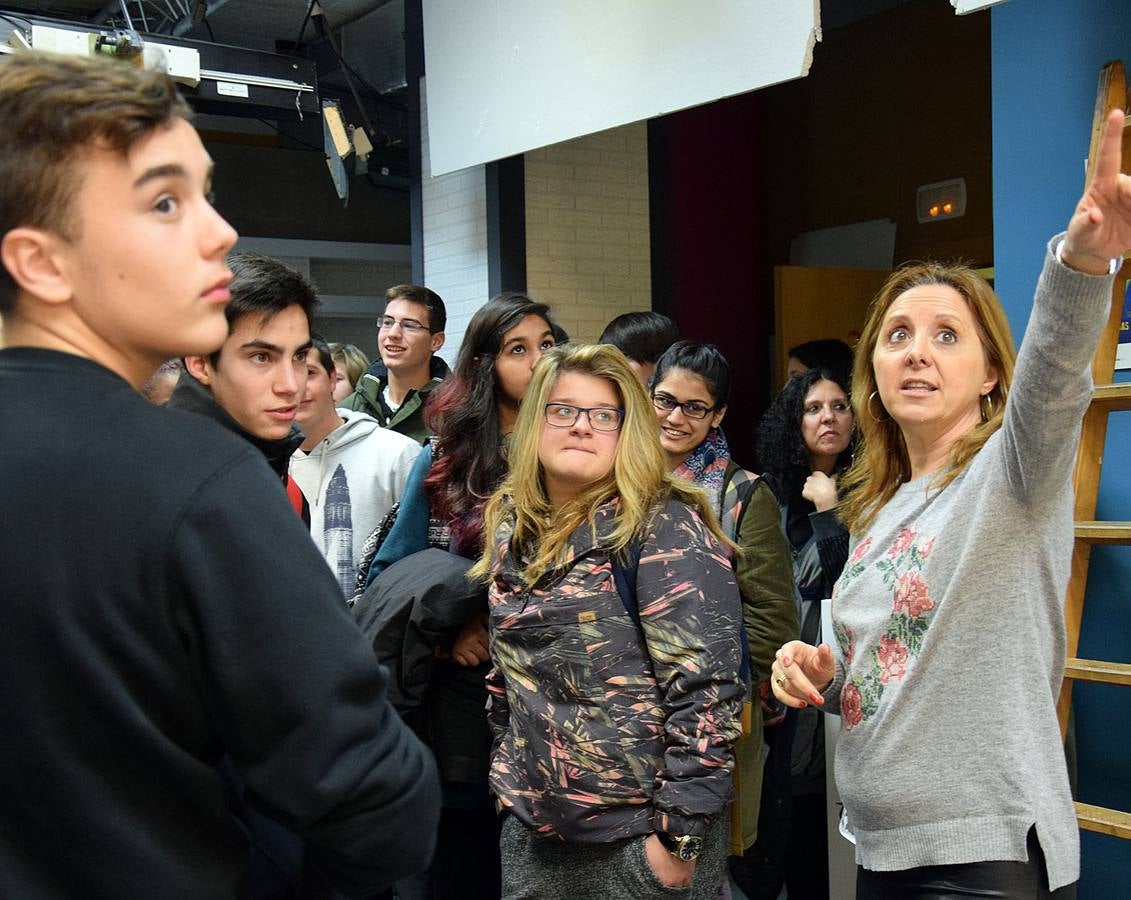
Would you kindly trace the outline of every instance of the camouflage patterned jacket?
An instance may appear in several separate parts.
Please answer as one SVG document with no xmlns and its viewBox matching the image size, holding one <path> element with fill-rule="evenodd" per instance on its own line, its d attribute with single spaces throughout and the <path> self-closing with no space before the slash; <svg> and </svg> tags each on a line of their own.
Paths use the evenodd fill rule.
<svg viewBox="0 0 1131 900">
<path fill-rule="evenodd" d="M 739 715 L 745 688 L 739 676 L 741 607 L 729 560 L 692 508 L 672 499 L 656 510 L 643 538 L 636 590 L 646 648 L 615 587 L 609 553 L 602 548 L 603 536 L 610 534 L 619 502 L 614 499 L 597 510 L 595 531 L 585 524 L 571 536 L 566 561 L 527 589 L 508 551 L 511 526 L 504 526 L 496 536 L 500 547 L 490 590 L 490 633 L 489 716 L 495 739 L 490 781 L 500 804 L 531 829 L 572 842 L 601 843 L 660 830 L 673 834 L 703 834 L 710 817 L 721 812 L 730 796 L 734 743 L 741 734 Z"/>
</svg>

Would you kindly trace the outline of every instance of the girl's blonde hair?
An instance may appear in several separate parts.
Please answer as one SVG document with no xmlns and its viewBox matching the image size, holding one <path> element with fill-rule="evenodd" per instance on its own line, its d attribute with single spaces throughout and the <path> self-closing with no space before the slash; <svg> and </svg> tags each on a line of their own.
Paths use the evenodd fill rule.
<svg viewBox="0 0 1131 900">
<path fill-rule="evenodd" d="M 870 305 L 867 321 L 856 349 L 852 380 L 852 405 L 860 435 L 853 464 L 841 480 L 846 495 L 839 506 L 839 516 L 852 534 L 863 533 L 899 486 L 911 478 L 911 466 L 901 429 L 884 408 L 878 393 L 872 360 L 888 308 L 906 291 L 917 286 L 944 285 L 955 289 L 964 299 L 973 314 L 987 362 L 997 373 L 997 383 L 982 402 L 983 421 L 954 443 L 949 465 L 938 473 L 932 484 L 940 489 L 957 477 L 989 438 L 1001 426 L 1012 379 L 1016 355 L 1006 315 L 998 297 L 983 278 L 967 266 L 930 262 L 911 264 L 891 274 Z"/>
<path fill-rule="evenodd" d="M 356 345 L 348 343 L 330 342 L 329 347 L 332 362 L 340 361 L 345 365 L 347 377 L 351 387 L 355 387 L 362 375 L 366 372 L 370 365 L 370 360 Z"/>
<path fill-rule="evenodd" d="M 521 578 L 531 586 L 558 562 L 572 533 L 586 521 L 594 528 L 597 508 L 615 496 L 620 500 L 608 548 L 612 553 L 620 553 L 645 529 L 655 505 L 671 496 L 693 506 L 720 543 L 730 546 L 704 492 L 671 474 L 659 441 L 659 422 L 646 393 L 621 351 L 611 345 L 561 345 L 545 353 L 537 364 L 518 415 L 508 456 L 509 474 L 486 505 L 484 553 L 470 574 L 474 577 L 486 577 L 500 550 L 495 539 L 501 525 L 510 519 L 514 524 L 509 550 L 525 563 L 521 568 Z M 547 400 L 559 376 L 567 371 L 606 379 L 617 392 L 624 413 L 610 473 L 558 510 L 552 509 L 545 487 L 539 449 Z"/>
</svg>

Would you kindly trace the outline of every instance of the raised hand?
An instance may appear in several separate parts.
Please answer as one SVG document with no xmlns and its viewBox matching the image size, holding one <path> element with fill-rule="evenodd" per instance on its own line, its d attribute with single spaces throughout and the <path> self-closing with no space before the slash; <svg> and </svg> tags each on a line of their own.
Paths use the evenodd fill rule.
<svg viewBox="0 0 1131 900">
<path fill-rule="evenodd" d="M 801 496 L 814 504 L 818 512 L 826 511 L 836 506 L 838 500 L 835 477 L 831 477 L 822 472 L 815 471 L 808 476 L 802 488 Z"/>
<path fill-rule="evenodd" d="M 801 641 L 790 641 L 776 651 L 775 660 L 771 668 L 770 683 L 775 696 L 788 707 L 801 708 L 811 703 L 818 706 L 823 705 L 824 700 L 820 693 L 826 688 L 836 675 L 835 659 L 829 646 L 823 643 L 816 647 Z"/>
<path fill-rule="evenodd" d="M 1070 267 L 1089 274 L 1107 274 L 1111 258 L 1120 257 L 1131 247 L 1131 176 L 1121 173 L 1124 112 L 1116 108 L 1107 118 L 1099 145 L 1094 177 L 1087 187 L 1069 223 L 1062 256 L 1064 262 Z"/>
</svg>

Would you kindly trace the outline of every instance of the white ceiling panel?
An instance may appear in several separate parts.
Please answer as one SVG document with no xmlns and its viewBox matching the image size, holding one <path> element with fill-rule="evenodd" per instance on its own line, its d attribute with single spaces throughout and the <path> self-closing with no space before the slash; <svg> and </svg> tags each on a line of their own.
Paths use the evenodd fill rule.
<svg viewBox="0 0 1131 900">
<path fill-rule="evenodd" d="M 806 75 L 819 32 L 818 2 L 799 0 L 430 0 L 423 0 L 431 172 L 440 174 Z"/>
</svg>

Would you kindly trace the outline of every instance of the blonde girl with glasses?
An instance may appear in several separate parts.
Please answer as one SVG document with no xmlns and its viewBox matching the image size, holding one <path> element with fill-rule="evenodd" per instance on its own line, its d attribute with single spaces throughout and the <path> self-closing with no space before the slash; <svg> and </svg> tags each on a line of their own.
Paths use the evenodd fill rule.
<svg viewBox="0 0 1131 900">
<path fill-rule="evenodd" d="M 622 353 L 608 344 L 556 347 L 539 361 L 517 420 L 509 458 L 511 472 L 485 508 L 486 549 L 474 572 L 488 581 L 490 609 L 489 719 L 495 736 L 490 781 L 502 812 L 503 898 L 582 898 L 684 896 L 716 900 L 724 877 L 733 750 L 744 691 L 739 634 L 741 611 L 726 542 L 708 498 L 668 470 L 648 397 Z"/>
</svg>

